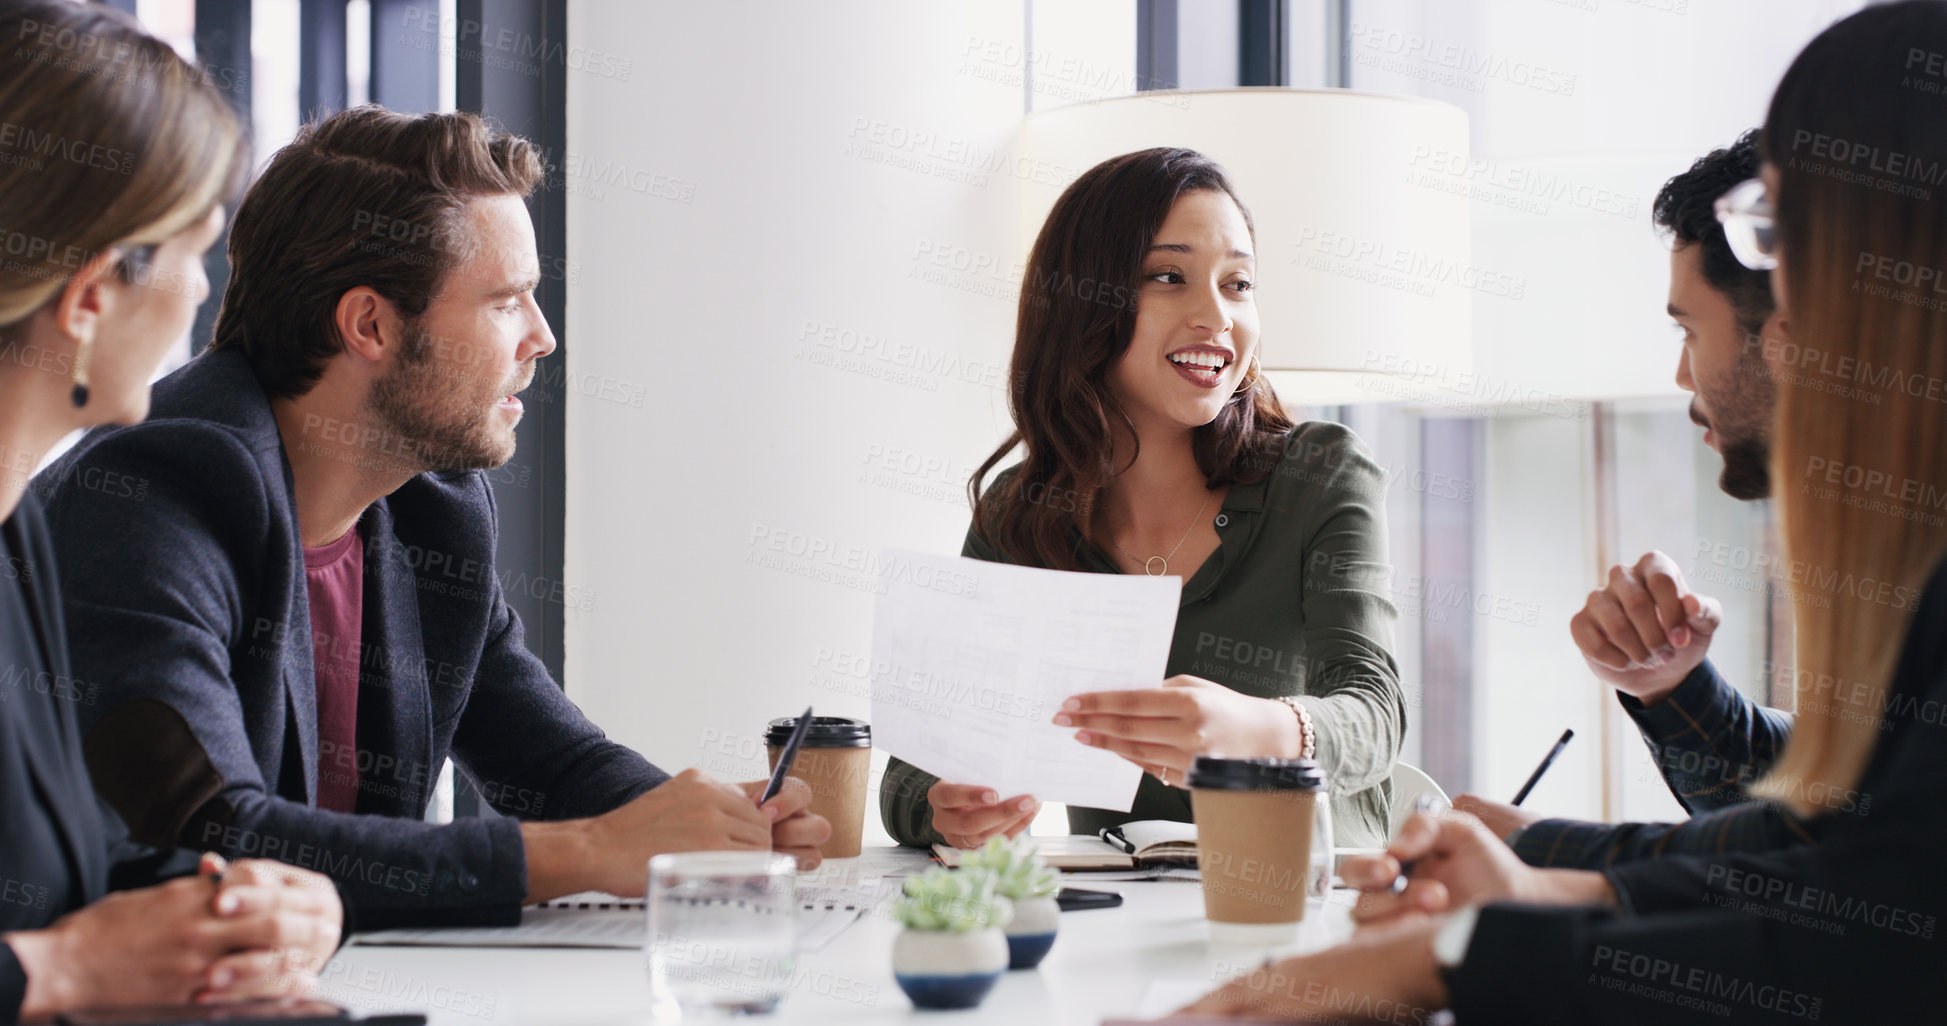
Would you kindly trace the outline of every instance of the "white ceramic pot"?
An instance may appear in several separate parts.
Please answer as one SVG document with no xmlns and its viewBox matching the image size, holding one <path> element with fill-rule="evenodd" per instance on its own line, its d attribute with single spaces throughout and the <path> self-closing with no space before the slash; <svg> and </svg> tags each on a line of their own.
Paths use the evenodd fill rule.
<svg viewBox="0 0 1947 1026">
<path fill-rule="evenodd" d="M 979 1005 L 1009 964 L 1010 950 L 1006 936 L 998 926 L 960 933 L 903 929 L 895 940 L 892 954 L 895 979 L 917 1008 L 970 1008 Z"/>
<path fill-rule="evenodd" d="M 1005 929 L 1010 951 L 1009 969 L 1034 968 L 1045 958 L 1054 943 L 1059 923 L 1059 908 L 1053 896 L 1020 898 L 1013 901 L 1013 916 Z"/>
</svg>

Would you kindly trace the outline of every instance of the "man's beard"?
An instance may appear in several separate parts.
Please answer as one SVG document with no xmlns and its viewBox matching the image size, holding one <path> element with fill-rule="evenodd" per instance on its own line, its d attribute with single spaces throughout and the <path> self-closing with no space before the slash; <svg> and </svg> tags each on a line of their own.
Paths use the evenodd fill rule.
<svg viewBox="0 0 1947 1026">
<path fill-rule="evenodd" d="M 473 396 L 475 382 L 458 380 L 460 376 L 433 356 L 429 335 L 414 324 L 408 324 L 397 364 L 373 385 L 366 405 L 385 432 L 387 454 L 413 472 L 491 469 L 506 463 L 514 453 L 513 438 L 498 431 L 494 401 L 506 391 L 490 396 Z"/>
<path fill-rule="evenodd" d="M 1720 488 L 1733 498 L 1749 501 L 1767 498 L 1771 494 L 1769 433 L 1776 403 L 1776 386 L 1761 358 L 1740 356 L 1733 378 L 1734 393 L 1709 396 L 1715 416 L 1709 425 L 1716 435 L 1724 465 L 1719 480 Z M 1692 419 L 1698 420 L 1693 406 Z"/>
<path fill-rule="evenodd" d="M 1733 498 L 1748 501 L 1768 498 L 1771 489 L 1768 466 L 1769 458 L 1769 445 L 1762 439 L 1720 440 L 1724 466 L 1719 480 L 1720 488 Z"/>
</svg>

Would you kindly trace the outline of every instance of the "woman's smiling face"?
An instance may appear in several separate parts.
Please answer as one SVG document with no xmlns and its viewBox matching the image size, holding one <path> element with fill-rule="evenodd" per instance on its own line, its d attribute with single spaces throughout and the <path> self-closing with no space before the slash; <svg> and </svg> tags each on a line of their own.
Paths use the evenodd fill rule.
<svg viewBox="0 0 1947 1026">
<path fill-rule="evenodd" d="M 1222 190 L 1200 189 L 1178 196 L 1145 255 L 1134 329 L 1130 344 L 1111 370 L 1108 386 L 1140 430 L 1175 427 L 1190 431 L 1215 420 L 1253 362 L 1258 341 L 1258 316 L 1252 291 L 1255 265 L 1251 232 L 1238 205 Z"/>
</svg>

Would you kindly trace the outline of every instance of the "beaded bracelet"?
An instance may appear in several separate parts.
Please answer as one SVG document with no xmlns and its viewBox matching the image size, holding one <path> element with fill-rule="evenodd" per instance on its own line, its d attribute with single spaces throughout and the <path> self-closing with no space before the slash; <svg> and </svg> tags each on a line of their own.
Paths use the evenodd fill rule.
<svg viewBox="0 0 1947 1026">
<path fill-rule="evenodd" d="M 1299 758 L 1313 758 L 1316 750 L 1316 736 L 1310 712 L 1295 696 L 1282 696 L 1278 700 L 1289 707 L 1297 717 L 1301 734 L 1301 742 Z"/>
</svg>

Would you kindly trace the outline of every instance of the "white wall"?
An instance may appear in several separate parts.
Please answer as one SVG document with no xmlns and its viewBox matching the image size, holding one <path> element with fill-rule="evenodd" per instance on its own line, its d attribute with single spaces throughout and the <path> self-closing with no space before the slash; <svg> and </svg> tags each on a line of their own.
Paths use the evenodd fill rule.
<svg viewBox="0 0 1947 1026">
<path fill-rule="evenodd" d="M 1033 66 L 1026 85 L 1028 109 L 1036 111 L 1096 99 L 1134 94 L 1142 84 L 1136 78 L 1136 28 L 1135 5 L 1131 0 L 1025 0 L 1026 16 L 1032 22 L 1028 40 Z M 1006 7 L 1006 0 L 987 0 L 995 8 Z"/>
<path fill-rule="evenodd" d="M 628 80 L 569 75 L 567 366 L 571 383 L 606 382 L 619 402 L 581 396 L 568 407 L 567 579 L 595 598 L 566 616 L 568 692 L 612 735 L 671 769 L 692 764 L 732 780 L 763 775 L 763 723 L 815 703 L 821 714 L 867 716 L 870 700 L 860 663 L 870 651 L 874 551 L 887 545 L 957 553 L 968 519 L 963 486 L 1007 426 L 1004 391 L 1022 249 L 1016 235 L 1017 172 L 1012 140 L 1026 105 L 1022 3 L 926 4 L 856 0 L 812 5 L 730 2 L 591 4 L 573 8 L 569 42 L 631 60 Z M 1047 18 L 1040 29 L 1082 60 L 1123 62 L 1098 72 L 1035 69 L 1038 83 L 1133 90 L 1133 12 L 1124 47 Z"/>
</svg>

